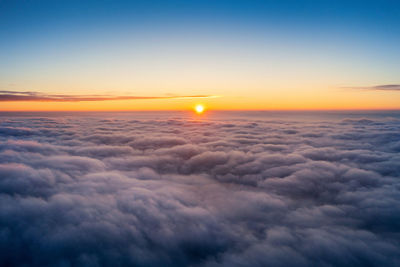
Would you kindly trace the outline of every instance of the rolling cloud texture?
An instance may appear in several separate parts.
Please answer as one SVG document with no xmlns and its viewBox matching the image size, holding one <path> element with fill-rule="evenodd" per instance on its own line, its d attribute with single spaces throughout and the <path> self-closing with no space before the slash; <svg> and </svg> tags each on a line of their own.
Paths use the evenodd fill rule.
<svg viewBox="0 0 400 267">
<path fill-rule="evenodd" d="M 391 118 L 383 119 L 301 120 L 293 121 L 244 117 L 234 120 L 195 120 L 176 118 L 149 118 L 137 119 L 109 114 L 109 118 L 80 116 L 0 117 L 0 266 L 38 266 L 247 266 L 400 266 L 400 120 Z"/>
</svg>

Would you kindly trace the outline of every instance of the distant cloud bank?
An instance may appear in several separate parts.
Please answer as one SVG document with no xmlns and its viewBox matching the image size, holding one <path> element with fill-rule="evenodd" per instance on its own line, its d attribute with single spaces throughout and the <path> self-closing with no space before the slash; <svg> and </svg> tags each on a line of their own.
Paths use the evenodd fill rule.
<svg viewBox="0 0 400 267">
<path fill-rule="evenodd" d="M 344 87 L 347 88 L 357 89 L 374 90 L 391 91 L 400 91 L 400 84 L 388 84 L 384 85 L 369 86 L 361 87 Z"/>
<path fill-rule="evenodd" d="M 400 121 L 396 119 L 376 119 L 366 118 L 341 120 L 293 121 L 246 116 L 216 120 L 188 120 L 180 118 L 154 118 L 140 119 L 109 113 L 108 117 L 0 117 L 0 266 L 293 266 L 400 266 Z"/>
<path fill-rule="evenodd" d="M 94 101 L 100 101 L 131 100 L 166 99 L 179 99 L 202 98 L 214 98 L 219 96 L 207 95 L 200 95 L 178 96 L 173 95 L 169 96 L 121 96 L 99 95 L 68 95 L 48 94 L 37 92 L 29 92 L 7 91 L 0 91 L 0 102 L 23 101 L 49 102 L 71 102 Z"/>
</svg>

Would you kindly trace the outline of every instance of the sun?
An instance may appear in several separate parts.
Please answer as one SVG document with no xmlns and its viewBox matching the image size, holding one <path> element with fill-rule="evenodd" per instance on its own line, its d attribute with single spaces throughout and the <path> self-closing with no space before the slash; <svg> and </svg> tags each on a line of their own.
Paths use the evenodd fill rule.
<svg viewBox="0 0 400 267">
<path fill-rule="evenodd" d="M 199 104 L 195 106 L 195 110 L 197 114 L 200 114 L 204 112 L 204 106 Z"/>
</svg>

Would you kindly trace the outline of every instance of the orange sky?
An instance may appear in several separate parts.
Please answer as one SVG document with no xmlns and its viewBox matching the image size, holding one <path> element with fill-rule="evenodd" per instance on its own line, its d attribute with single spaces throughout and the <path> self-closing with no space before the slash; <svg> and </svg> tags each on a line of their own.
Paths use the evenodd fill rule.
<svg viewBox="0 0 400 267">
<path fill-rule="evenodd" d="M 300 93 L 296 94 L 290 91 L 279 93 L 260 92 L 253 95 L 235 96 L 226 96 L 222 95 L 214 98 L 184 99 L 117 100 L 107 101 L 54 102 L 29 101 L 25 102 L 14 101 L 10 102 L 0 102 L 0 111 L 104 111 L 135 110 L 191 110 L 197 104 L 201 104 L 210 110 L 276 110 L 317 109 L 400 109 L 399 92 L 385 92 L 335 89 L 330 92 L 322 91 L 308 91 L 304 90 Z"/>
</svg>

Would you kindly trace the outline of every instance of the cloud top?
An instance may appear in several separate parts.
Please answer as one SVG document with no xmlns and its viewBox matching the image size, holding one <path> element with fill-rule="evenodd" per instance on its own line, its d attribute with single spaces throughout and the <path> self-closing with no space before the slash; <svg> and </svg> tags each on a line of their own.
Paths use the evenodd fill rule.
<svg viewBox="0 0 400 267">
<path fill-rule="evenodd" d="M 58 117 L 47 116 L 35 117 L 0 117 L 0 251 L 0 266 L 11 266 L 224 266 L 400 266 L 400 119 L 362 116 L 356 118 L 305 120 L 284 120 L 261 115 L 226 116 L 199 121 L 171 116 L 133 119 L 129 116 L 109 113 L 108 117 L 77 115 Z"/>
</svg>

